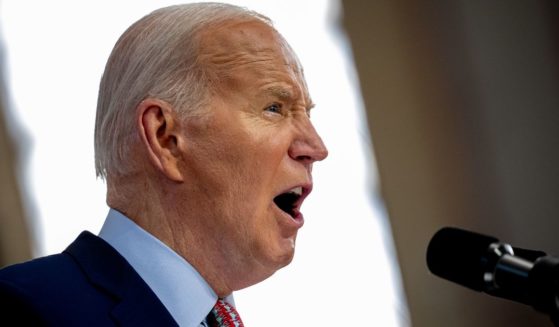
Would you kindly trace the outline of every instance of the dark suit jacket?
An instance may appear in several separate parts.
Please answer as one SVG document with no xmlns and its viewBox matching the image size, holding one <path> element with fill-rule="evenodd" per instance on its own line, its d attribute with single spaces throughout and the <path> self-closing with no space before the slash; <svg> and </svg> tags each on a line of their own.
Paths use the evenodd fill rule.
<svg viewBox="0 0 559 327">
<path fill-rule="evenodd" d="M 15 321 L 14 326 L 170 326 L 178 325 L 153 292 L 122 256 L 104 240 L 88 232 L 83 232 L 64 252 L 4 268 L 0 272 L 0 325 L 4 326 L 7 321 Z"/>
</svg>

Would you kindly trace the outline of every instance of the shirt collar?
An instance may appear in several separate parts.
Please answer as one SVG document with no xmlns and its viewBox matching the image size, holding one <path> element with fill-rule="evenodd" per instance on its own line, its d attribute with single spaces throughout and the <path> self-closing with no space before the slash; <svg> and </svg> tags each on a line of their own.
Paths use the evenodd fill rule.
<svg viewBox="0 0 559 327">
<path fill-rule="evenodd" d="M 131 220 L 116 210 L 111 208 L 101 230 L 99 236 L 116 249 L 130 264 L 154 292 L 180 326 L 191 327 L 198 327 L 213 307 L 218 298 L 216 294 L 193 266 L 166 245 L 137 225 Z M 232 296 L 228 296 L 227 301 L 233 301 Z"/>
</svg>

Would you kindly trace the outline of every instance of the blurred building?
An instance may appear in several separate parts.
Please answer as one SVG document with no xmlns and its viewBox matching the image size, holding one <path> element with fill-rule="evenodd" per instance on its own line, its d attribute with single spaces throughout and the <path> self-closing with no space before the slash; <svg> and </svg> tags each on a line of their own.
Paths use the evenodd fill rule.
<svg viewBox="0 0 559 327">
<path fill-rule="evenodd" d="M 425 250 L 432 235 L 442 226 L 455 226 L 494 236 L 516 246 L 559 254 L 559 76 L 559 3 L 551 0 L 529 1 L 516 0 L 502 1 L 428 1 L 384 0 L 367 2 L 343 0 L 344 26 L 349 34 L 359 75 L 380 176 L 380 181 L 391 222 L 413 327 L 462 326 L 551 326 L 549 318 L 526 306 L 474 292 L 430 275 L 425 265 Z"/>
</svg>

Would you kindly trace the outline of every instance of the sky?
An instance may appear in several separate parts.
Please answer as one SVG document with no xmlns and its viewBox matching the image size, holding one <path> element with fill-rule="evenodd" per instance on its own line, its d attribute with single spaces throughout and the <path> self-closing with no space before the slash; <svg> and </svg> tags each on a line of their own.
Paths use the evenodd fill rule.
<svg viewBox="0 0 559 327">
<path fill-rule="evenodd" d="M 367 326 L 408 326 L 409 322 L 387 216 L 378 193 L 378 177 L 350 48 L 340 24 L 340 5 L 337 1 L 255 0 L 251 1 L 225 1 L 255 10 L 271 18 L 298 55 L 304 67 L 309 89 L 316 105 L 312 120 L 329 150 L 329 158 L 314 165 L 314 191 L 304 203 L 305 225 L 299 233 L 295 257 L 292 263 L 265 281 L 235 293 L 236 305 L 247 326 L 363 326 L 361 313 L 367 316 Z M 25 163 L 21 168 L 22 182 L 27 193 L 27 208 L 36 241 L 35 256 L 59 253 L 83 230 L 98 232 L 108 211 L 105 201 L 105 184 L 94 176 L 93 132 L 98 85 L 107 58 L 118 37 L 130 24 L 156 8 L 186 1 L 74 1 L 66 0 L 44 1 L 8 0 L 0 2 L 0 18 L 4 49 L 8 98 L 13 138 L 22 147 Z M 276 315 L 278 309 L 285 313 Z"/>
</svg>

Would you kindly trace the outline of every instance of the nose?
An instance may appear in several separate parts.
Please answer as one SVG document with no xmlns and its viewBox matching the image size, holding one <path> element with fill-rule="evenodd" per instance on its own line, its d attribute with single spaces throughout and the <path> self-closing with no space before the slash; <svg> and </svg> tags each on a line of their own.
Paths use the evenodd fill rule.
<svg viewBox="0 0 559 327">
<path fill-rule="evenodd" d="M 321 138 L 310 121 L 311 120 L 306 120 L 306 122 L 301 124 L 298 128 L 297 136 L 291 145 L 288 151 L 290 157 L 295 160 L 309 166 L 316 161 L 324 160 L 328 155 L 328 151 Z"/>
</svg>

